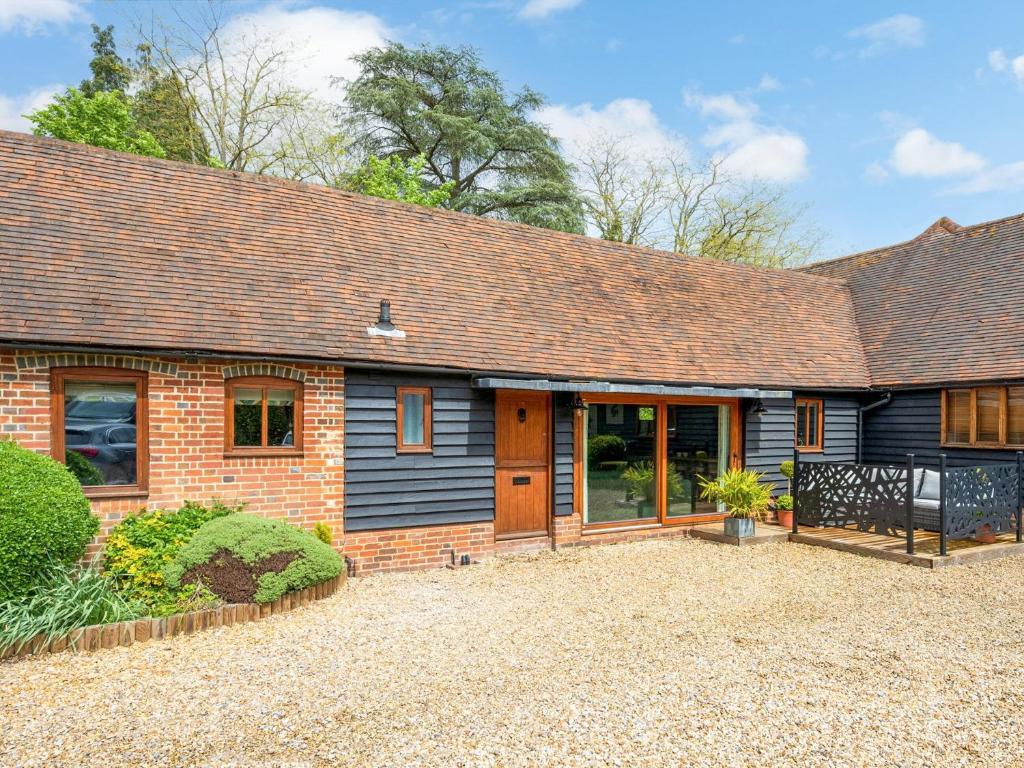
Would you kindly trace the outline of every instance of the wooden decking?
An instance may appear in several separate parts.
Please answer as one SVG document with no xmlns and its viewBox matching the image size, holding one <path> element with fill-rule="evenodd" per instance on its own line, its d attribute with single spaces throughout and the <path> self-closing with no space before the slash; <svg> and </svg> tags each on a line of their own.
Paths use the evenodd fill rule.
<svg viewBox="0 0 1024 768">
<path fill-rule="evenodd" d="M 851 553 L 924 567 L 937 568 L 968 564 L 1017 555 L 1024 555 L 1024 544 L 1017 544 L 1013 534 L 1001 534 L 993 545 L 967 540 L 948 541 L 947 546 L 947 557 L 939 556 L 939 537 L 937 533 L 915 531 L 915 554 L 907 555 L 905 538 L 888 536 L 845 528 L 813 528 L 801 526 L 799 533 L 790 535 L 789 540 L 796 543 L 825 547 Z"/>
<path fill-rule="evenodd" d="M 915 555 L 906 554 L 906 539 L 860 531 L 850 528 L 817 528 L 801 526 L 795 535 L 780 526 L 758 523 L 755 536 L 738 540 L 724 534 L 722 522 L 693 526 L 691 533 L 694 537 L 734 545 L 746 546 L 788 541 L 808 545 L 825 547 L 840 551 L 928 568 L 937 568 L 969 564 L 1024 554 L 1024 544 L 1017 544 L 1013 534 L 1001 534 L 993 545 L 967 540 L 948 541 L 946 557 L 939 555 L 939 534 L 920 531 L 915 531 Z"/>
</svg>

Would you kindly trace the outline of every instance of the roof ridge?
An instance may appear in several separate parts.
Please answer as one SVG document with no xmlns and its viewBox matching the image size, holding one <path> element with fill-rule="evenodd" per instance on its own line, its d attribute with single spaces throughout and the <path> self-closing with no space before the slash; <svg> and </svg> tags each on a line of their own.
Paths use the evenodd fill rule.
<svg viewBox="0 0 1024 768">
<path fill-rule="evenodd" d="M 143 166 L 161 166 L 184 172 L 224 178 L 229 176 L 269 185 L 339 196 L 364 203 L 433 216 L 450 217 L 487 226 L 504 227 L 524 232 L 537 233 L 583 243 L 591 247 L 599 246 L 633 254 L 649 254 L 690 260 L 713 269 L 722 269 L 750 273 L 797 275 L 803 268 L 770 268 L 722 260 L 650 247 L 607 240 L 587 235 L 543 228 L 521 223 L 443 208 L 430 207 L 362 194 L 325 185 L 288 179 L 272 175 L 192 164 L 181 161 L 146 156 L 75 142 L 0 129 L 0 145 L 6 140 L 49 147 L 61 147 L 69 151 L 108 157 L 122 161 L 127 160 Z M 823 275 L 813 275 L 813 279 L 843 282 L 841 278 Z"/>
</svg>

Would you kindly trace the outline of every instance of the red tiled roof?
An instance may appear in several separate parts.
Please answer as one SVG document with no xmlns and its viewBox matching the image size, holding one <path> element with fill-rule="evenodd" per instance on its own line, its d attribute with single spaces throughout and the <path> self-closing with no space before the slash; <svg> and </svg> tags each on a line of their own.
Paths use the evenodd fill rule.
<svg viewBox="0 0 1024 768">
<path fill-rule="evenodd" d="M 321 187 L 152 159 L 0 131 L 0 341 L 10 341 L 321 358 L 602 380 L 791 387 L 863 388 L 869 382 L 848 288 L 840 281 L 801 272 L 759 270 L 351 194 Z M 379 298 L 390 298 L 395 324 L 408 334 L 404 340 L 367 337 L 366 328 L 376 320 Z"/>
<path fill-rule="evenodd" d="M 964 227 L 943 217 L 912 241 L 803 267 L 805 273 L 847 280 L 852 291 L 861 338 L 874 386 L 930 384 L 1024 378 L 1024 214 Z"/>
</svg>

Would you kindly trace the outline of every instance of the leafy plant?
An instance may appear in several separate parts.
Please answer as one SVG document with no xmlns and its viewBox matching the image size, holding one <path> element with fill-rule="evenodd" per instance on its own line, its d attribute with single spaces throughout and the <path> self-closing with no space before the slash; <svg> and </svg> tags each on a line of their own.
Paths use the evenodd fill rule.
<svg viewBox="0 0 1024 768">
<path fill-rule="evenodd" d="M 130 620 L 145 614 L 146 606 L 140 601 L 126 598 L 119 593 L 113 580 L 104 576 L 96 569 L 52 563 L 37 575 L 35 582 L 21 597 L 0 604 L 0 648 L 12 646 L 19 649 L 38 635 L 44 635 L 49 641 L 79 627 Z"/>
<path fill-rule="evenodd" d="M 127 598 L 143 600 L 154 617 L 180 612 L 185 605 L 204 601 L 204 594 L 198 594 L 195 585 L 169 588 L 164 577 L 164 568 L 173 561 L 176 554 L 195 534 L 208 521 L 241 511 L 243 505 L 229 507 L 217 502 L 206 506 L 186 501 L 178 511 L 160 510 L 142 511 L 125 519 L 112 530 L 105 545 L 104 562 L 106 573 L 116 581 Z M 204 602 L 210 602 L 208 593 Z"/>
<path fill-rule="evenodd" d="M 65 451 L 65 464 L 68 469 L 78 480 L 82 486 L 88 486 L 101 485 L 104 483 L 102 472 L 79 453 L 75 451 Z"/>
<path fill-rule="evenodd" d="M 779 467 L 780 473 L 789 480 L 792 480 L 794 473 L 794 463 L 792 460 L 782 461 Z"/>
<path fill-rule="evenodd" d="M 193 569 L 206 569 L 208 573 L 223 569 L 232 588 L 245 579 L 238 573 L 239 561 L 254 582 L 252 601 L 259 603 L 271 602 L 287 592 L 302 589 L 328 580 L 338 575 L 342 568 L 342 560 L 336 551 L 306 531 L 278 520 L 237 513 L 215 519 L 205 524 L 180 551 L 165 571 L 166 583 L 174 589 L 201 578 Z M 266 562 L 276 557 L 282 568 L 266 571 Z M 214 593 L 223 594 L 215 576 L 207 585 Z"/>
<path fill-rule="evenodd" d="M 627 453 L 627 446 L 622 437 L 610 434 L 600 434 L 590 437 L 587 442 L 588 462 L 591 466 L 596 466 L 600 463 L 625 460 Z"/>
<path fill-rule="evenodd" d="M 429 207 L 439 207 L 450 199 L 455 182 L 448 181 L 435 188 L 428 188 L 424 180 L 425 156 L 419 155 L 407 161 L 399 156 L 380 158 L 370 155 L 366 165 L 355 175 L 354 184 L 356 190 L 367 195 Z"/>
<path fill-rule="evenodd" d="M 763 517 L 770 503 L 773 486 L 761 482 L 765 474 L 736 468 L 731 468 L 714 479 L 708 479 L 698 476 L 701 489 L 701 498 L 712 503 L 723 503 L 732 517 L 757 519 Z"/>
<path fill-rule="evenodd" d="M 329 546 L 333 544 L 333 532 L 330 526 L 322 522 L 316 522 L 313 529 L 313 534 L 318 539 Z"/>
<path fill-rule="evenodd" d="M 782 494 L 775 499 L 775 505 L 776 509 L 785 511 L 793 509 L 793 497 L 789 494 Z"/>
<path fill-rule="evenodd" d="M 83 557 L 87 545 L 99 528 L 99 520 L 92 512 L 79 482 L 67 468 L 49 457 L 21 447 L 12 441 L 0 441 L 0 603 L 23 595 L 39 573 L 52 563 L 70 564 Z"/>
<path fill-rule="evenodd" d="M 623 472 L 622 477 L 629 485 L 630 497 L 653 501 L 656 496 L 656 480 L 654 463 L 650 461 L 642 461 L 629 467 Z M 670 498 L 677 498 L 683 493 L 683 482 L 681 476 L 676 471 L 669 471 L 667 481 L 667 490 Z"/>
</svg>

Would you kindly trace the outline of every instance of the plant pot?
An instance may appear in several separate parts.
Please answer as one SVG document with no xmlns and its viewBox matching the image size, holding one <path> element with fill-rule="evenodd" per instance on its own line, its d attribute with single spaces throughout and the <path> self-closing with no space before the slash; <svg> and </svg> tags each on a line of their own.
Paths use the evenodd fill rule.
<svg viewBox="0 0 1024 768">
<path fill-rule="evenodd" d="M 751 518 L 744 518 L 726 517 L 724 520 L 724 531 L 727 536 L 738 538 L 752 537 L 755 532 L 755 521 Z"/>
<path fill-rule="evenodd" d="M 996 533 L 991 529 L 991 525 L 986 523 L 977 527 L 974 538 L 978 543 L 991 544 L 996 542 Z"/>
<path fill-rule="evenodd" d="M 793 510 L 787 510 L 777 509 L 776 512 L 778 523 L 780 526 L 788 530 L 792 530 L 793 520 Z"/>
</svg>

